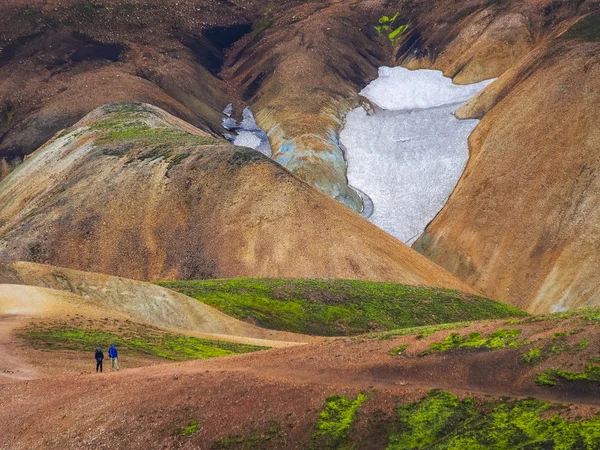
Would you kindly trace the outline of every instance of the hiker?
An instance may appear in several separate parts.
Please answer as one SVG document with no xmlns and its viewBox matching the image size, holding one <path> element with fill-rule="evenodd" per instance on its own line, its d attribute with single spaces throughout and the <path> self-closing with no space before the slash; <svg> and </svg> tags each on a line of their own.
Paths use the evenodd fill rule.
<svg viewBox="0 0 600 450">
<path fill-rule="evenodd" d="M 118 356 L 118 352 L 114 344 L 111 344 L 109 350 L 109 356 L 111 359 L 111 371 L 115 370 L 119 371 Z"/>
<path fill-rule="evenodd" d="M 103 365 L 102 367 L 104 356 L 104 355 L 100 347 L 98 347 L 95 352 L 95 358 L 97 363 L 96 366 L 96 371 L 97 373 L 99 369 L 102 374 Z"/>
</svg>

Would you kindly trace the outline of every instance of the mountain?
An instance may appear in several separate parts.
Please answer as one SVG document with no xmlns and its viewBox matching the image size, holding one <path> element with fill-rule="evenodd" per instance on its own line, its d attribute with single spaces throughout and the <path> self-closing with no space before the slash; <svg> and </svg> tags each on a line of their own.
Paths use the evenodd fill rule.
<svg viewBox="0 0 600 450">
<path fill-rule="evenodd" d="M 339 203 L 299 180 L 282 167 L 258 152 L 234 146 L 197 129 L 151 105 L 126 103 L 103 106 L 38 150 L 0 184 L 0 259 L 43 263 L 142 280 L 187 279 L 226 277 L 355 278 L 445 287 L 471 292 L 471 288 Z"/>
</svg>

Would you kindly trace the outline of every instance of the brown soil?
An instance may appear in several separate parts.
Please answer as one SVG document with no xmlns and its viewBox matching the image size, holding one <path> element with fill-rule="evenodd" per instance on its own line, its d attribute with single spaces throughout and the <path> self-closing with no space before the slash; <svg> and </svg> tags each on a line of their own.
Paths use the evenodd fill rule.
<svg viewBox="0 0 600 450">
<path fill-rule="evenodd" d="M 135 120 L 176 133 L 192 132 L 195 137 L 200 131 L 163 111 L 147 105 L 108 105 L 90 114 L 65 135 L 60 136 L 38 151 L 5 180 L 0 191 L 0 259 L 30 261 L 142 280 L 223 278 L 233 277 L 328 278 L 362 279 L 444 287 L 473 292 L 471 288 L 347 208 L 291 175 L 287 170 L 257 152 L 218 141 L 213 145 L 178 145 L 176 141 L 161 142 L 161 150 L 170 153 L 168 157 L 146 156 L 156 148 L 143 142 L 123 140 L 102 141 L 103 134 L 87 127 L 118 116 L 119 107 L 135 107 Z M 173 158 L 182 156 L 176 165 Z"/>
<path fill-rule="evenodd" d="M 549 339 L 554 332 L 578 329 L 579 333 L 565 338 L 568 345 L 578 342 L 585 337 L 591 341 L 588 349 L 579 353 L 566 353 L 536 366 L 530 366 L 520 361 L 520 354 L 529 348 L 489 351 L 455 351 L 421 357 L 415 356 L 433 342 L 440 342 L 451 331 L 442 331 L 422 340 L 410 335 L 389 340 L 359 338 L 334 340 L 324 343 L 211 360 L 146 367 L 99 375 L 68 375 L 30 381 L 0 382 L 0 400 L 5 407 L 0 410 L 0 443 L 11 448 L 80 448 L 92 446 L 102 448 L 209 448 L 215 440 L 232 435 L 249 435 L 264 432 L 272 421 L 279 422 L 280 432 L 271 440 L 264 443 L 264 448 L 303 448 L 310 439 L 317 416 L 327 396 L 335 394 L 347 395 L 374 390 L 374 394 L 364 406 L 365 412 L 377 410 L 382 422 L 358 422 L 365 448 L 380 448 L 382 429 L 376 430 L 391 418 L 398 403 L 417 400 L 429 389 L 440 388 L 481 400 L 499 396 L 520 397 L 530 396 L 551 401 L 573 403 L 570 414 L 587 417 L 598 411 L 600 404 L 597 385 L 591 387 L 572 384 L 542 389 L 534 384 L 534 373 L 551 366 L 572 364 L 571 370 L 581 370 L 587 355 L 597 355 L 599 340 L 596 325 L 583 323 L 578 319 L 507 325 L 501 321 L 479 323 L 455 331 L 463 335 L 476 331 L 486 334 L 503 327 L 521 328 L 526 339 Z M 199 421 L 198 432 L 184 439 L 179 432 L 193 421 Z M 406 356 L 390 356 L 387 351 L 404 343 L 409 345 Z"/>
</svg>

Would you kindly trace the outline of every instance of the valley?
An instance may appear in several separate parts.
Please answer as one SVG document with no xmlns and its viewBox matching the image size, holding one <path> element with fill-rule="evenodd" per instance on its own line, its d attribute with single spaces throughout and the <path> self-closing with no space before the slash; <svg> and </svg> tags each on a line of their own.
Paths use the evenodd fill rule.
<svg viewBox="0 0 600 450">
<path fill-rule="evenodd" d="M 346 0 L 167 0 L 5 0 L 0 6 L 0 449 L 278 449 L 325 450 L 600 449 L 600 157 L 600 3 L 596 0 Z M 103 351 L 103 371 L 96 360 Z"/>
</svg>

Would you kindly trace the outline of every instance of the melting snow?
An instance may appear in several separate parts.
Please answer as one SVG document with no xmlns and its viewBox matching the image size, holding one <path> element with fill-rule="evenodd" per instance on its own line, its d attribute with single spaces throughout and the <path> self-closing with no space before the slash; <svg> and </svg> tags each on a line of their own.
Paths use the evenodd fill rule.
<svg viewBox="0 0 600 450">
<path fill-rule="evenodd" d="M 230 103 L 223 112 L 227 116 L 222 122 L 222 126 L 226 129 L 232 131 L 237 134 L 224 134 L 225 137 L 231 141 L 234 145 L 248 147 L 258 151 L 269 157 L 272 157 L 272 150 L 266 132 L 258 126 L 250 109 L 245 107 L 242 114 L 242 122 L 238 124 L 237 121 L 229 116 L 233 113 L 233 108 Z"/>
<path fill-rule="evenodd" d="M 360 93 L 381 109 L 370 115 L 361 107 L 348 113 L 340 138 L 348 163 L 348 179 L 350 184 L 370 197 L 374 206 L 369 220 L 407 244 L 412 244 L 444 205 L 452 192 L 465 167 L 468 157 L 467 138 L 477 124 L 478 120 L 457 120 L 453 114 L 457 107 L 489 84 L 492 80 L 465 86 L 455 85 L 439 71 L 426 70 L 412 71 L 399 67 L 395 68 L 383 67 L 379 69 L 379 77 Z"/>
</svg>

